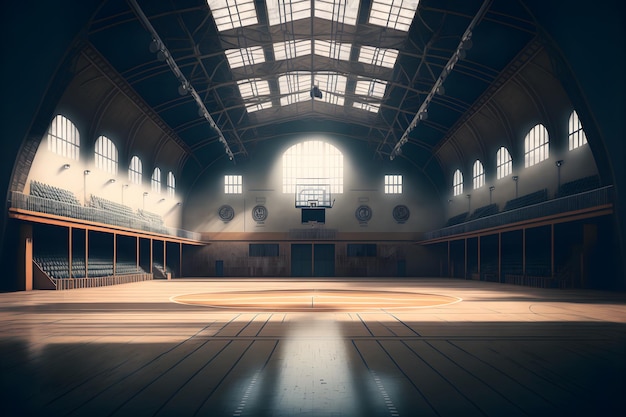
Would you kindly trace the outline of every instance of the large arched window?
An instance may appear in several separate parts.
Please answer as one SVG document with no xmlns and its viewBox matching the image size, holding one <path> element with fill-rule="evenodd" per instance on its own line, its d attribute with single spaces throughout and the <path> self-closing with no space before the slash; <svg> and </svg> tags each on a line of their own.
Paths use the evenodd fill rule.
<svg viewBox="0 0 626 417">
<path fill-rule="evenodd" d="M 160 168 L 156 167 L 153 171 L 151 179 L 151 188 L 153 192 L 160 193 L 161 191 L 161 173 Z"/>
<path fill-rule="evenodd" d="M 118 151 L 115 145 L 111 140 L 104 136 L 101 136 L 97 138 L 95 146 L 95 164 L 97 168 L 117 176 L 118 168 Z"/>
<path fill-rule="evenodd" d="M 48 150 L 64 157 L 70 158 L 75 160 L 79 159 L 80 138 L 78 130 L 74 124 L 68 119 L 61 115 L 57 115 L 52 121 L 52 122 L 47 133 L 47 140 Z"/>
<path fill-rule="evenodd" d="M 509 152 L 506 147 L 502 147 L 497 151 L 496 158 L 496 167 L 497 179 L 500 179 L 512 174 L 512 160 L 511 156 Z"/>
<path fill-rule="evenodd" d="M 576 112 L 577 111 L 573 111 L 569 118 L 568 127 L 568 133 L 569 150 L 572 150 L 584 145 L 587 144 L 587 139 L 581 123 Z"/>
<path fill-rule="evenodd" d="M 343 155 L 335 146 L 323 141 L 305 141 L 292 146 L 283 153 L 283 193 L 296 193 L 296 184 L 302 183 L 313 184 L 329 184 L 331 193 L 343 193 Z"/>
<path fill-rule="evenodd" d="M 130 163 L 128 172 L 129 176 L 129 182 L 136 184 L 142 184 L 142 164 L 141 159 L 137 156 L 133 156 Z"/>
<path fill-rule="evenodd" d="M 549 141 L 547 129 L 542 124 L 538 124 L 529 131 L 524 140 L 525 154 L 525 167 L 529 167 L 549 158 Z"/>
<path fill-rule="evenodd" d="M 463 192 L 463 176 L 462 172 L 458 169 L 454 172 L 453 179 L 453 195 L 456 196 L 461 195 Z"/>
<path fill-rule="evenodd" d="M 480 187 L 484 186 L 485 180 L 485 176 L 483 164 L 478 160 L 476 160 L 473 166 L 473 188 L 476 189 L 480 188 Z"/>
<path fill-rule="evenodd" d="M 168 196 L 174 197 L 175 195 L 175 190 L 176 186 L 174 174 L 170 171 L 169 173 L 168 171 L 167 182 L 167 192 Z"/>
</svg>

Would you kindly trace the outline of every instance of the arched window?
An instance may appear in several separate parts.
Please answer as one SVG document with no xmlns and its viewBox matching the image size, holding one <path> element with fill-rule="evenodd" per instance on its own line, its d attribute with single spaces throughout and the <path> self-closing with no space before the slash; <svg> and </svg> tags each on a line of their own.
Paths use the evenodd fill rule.
<svg viewBox="0 0 626 417">
<path fill-rule="evenodd" d="M 161 191 L 161 173 L 160 168 L 156 167 L 153 171 L 151 179 L 151 188 L 153 192 L 160 193 Z"/>
<path fill-rule="evenodd" d="M 142 184 L 142 162 L 138 156 L 133 156 L 130 163 L 128 172 L 129 176 L 129 182 L 136 184 Z"/>
<path fill-rule="evenodd" d="M 453 194 L 454 196 L 461 195 L 463 192 L 463 175 L 461 171 L 457 169 L 454 173 L 453 180 Z"/>
<path fill-rule="evenodd" d="M 569 118 L 568 127 L 569 150 L 572 150 L 581 146 L 587 144 L 587 139 L 581 123 L 576 112 L 577 111 L 573 111 Z"/>
<path fill-rule="evenodd" d="M 167 192 L 168 196 L 174 197 L 175 195 L 175 189 L 176 187 L 175 182 L 175 178 L 172 172 L 168 172 L 167 181 Z"/>
<path fill-rule="evenodd" d="M 524 140 L 525 152 L 525 167 L 529 167 L 549 158 L 549 141 L 547 129 L 543 125 L 538 124 L 529 131 Z"/>
<path fill-rule="evenodd" d="M 485 182 L 485 176 L 483 164 L 478 160 L 476 160 L 473 166 L 473 189 L 477 189 L 483 186 Z"/>
<path fill-rule="evenodd" d="M 117 176 L 118 168 L 118 151 L 115 145 L 111 140 L 104 136 L 101 136 L 97 138 L 95 146 L 95 164 L 97 168 Z"/>
<path fill-rule="evenodd" d="M 304 181 L 309 184 L 329 184 L 331 193 L 343 193 L 343 155 L 335 146 L 323 141 L 305 141 L 292 146 L 283 153 L 283 193 L 296 193 L 296 183 Z"/>
<path fill-rule="evenodd" d="M 512 174 L 512 160 L 511 156 L 509 152 L 506 147 L 501 147 L 497 152 L 496 156 L 497 164 L 496 169 L 497 175 L 497 179 L 500 179 Z"/>
<path fill-rule="evenodd" d="M 75 160 L 79 159 L 80 138 L 78 130 L 74 124 L 68 119 L 61 115 L 57 115 L 51 122 L 47 135 L 48 150 L 64 157 L 70 158 Z"/>
</svg>

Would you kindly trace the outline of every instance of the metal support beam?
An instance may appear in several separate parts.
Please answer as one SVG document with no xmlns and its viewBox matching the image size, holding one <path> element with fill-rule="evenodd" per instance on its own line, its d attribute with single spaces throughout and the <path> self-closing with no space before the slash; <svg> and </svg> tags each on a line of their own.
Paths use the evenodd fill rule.
<svg viewBox="0 0 626 417">
<path fill-rule="evenodd" d="M 480 8 L 466 29 L 456 50 L 448 61 L 441 73 L 435 82 L 432 88 L 418 110 L 413 119 L 404 133 L 395 145 L 390 155 L 391 161 L 397 156 L 401 154 L 401 148 L 408 140 L 408 136 L 412 130 L 416 127 L 419 122 L 426 119 L 428 107 L 433 98 L 443 87 L 443 83 L 461 57 L 462 52 L 471 38 L 473 29 L 485 14 L 490 5 L 493 0 L 485 0 Z"/>
<path fill-rule="evenodd" d="M 133 10 L 143 25 L 153 38 L 153 42 L 157 48 L 158 53 L 162 55 L 173 73 L 181 84 L 181 88 L 186 92 L 190 93 L 198 106 L 200 112 L 217 134 L 220 141 L 224 147 L 226 153 L 230 160 L 234 162 L 234 155 L 221 131 L 206 108 L 203 101 L 190 83 L 182 73 L 180 69 L 162 40 L 139 5 L 136 0 L 127 0 Z"/>
</svg>

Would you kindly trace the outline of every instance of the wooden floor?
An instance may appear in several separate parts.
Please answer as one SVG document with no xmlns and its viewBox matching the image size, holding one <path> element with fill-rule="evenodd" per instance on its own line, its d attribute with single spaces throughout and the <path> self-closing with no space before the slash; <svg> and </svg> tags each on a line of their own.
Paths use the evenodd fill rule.
<svg viewBox="0 0 626 417">
<path fill-rule="evenodd" d="M 152 281 L 101 288 L 66 291 L 40 291 L 0 294 L 0 416 L 332 416 L 622 416 L 626 407 L 626 301 L 624 294 L 586 291 L 535 289 L 481 282 L 452 280 L 274 280 L 228 279 Z M 241 292 L 270 295 L 287 289 L 311 299 L 317 293 L 361 297 L 352 308 L 293 308 L 274 298 L 270 308 L 257 296 L 258 309 L 248 297 L 240 310 L 232 303 L 218 307 L 183 304 L 174 301 L 205 294 L 232 301 Z M 380 300 L 390 294 L 405 299 L 406 293 L 436 296 L 453 301 L 413 308 Z M 363 294 L 368 291 L 384 294 L 368 305 L 363 305 Z M 345 304 L 335 298 L 334 306 Z"/>
</svg>

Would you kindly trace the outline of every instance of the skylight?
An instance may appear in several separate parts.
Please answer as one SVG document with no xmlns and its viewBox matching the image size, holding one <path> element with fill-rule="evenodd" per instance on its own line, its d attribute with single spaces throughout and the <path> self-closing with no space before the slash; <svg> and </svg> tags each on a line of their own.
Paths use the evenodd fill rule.
<svg viewBox="0 0 626 417">
<path fill-rule="evenodd" d="M 281 104 L 283 106 L 310 99 L 311 79 L 311 72 L 294 72 L 283 74 L 278 77 L 279 90 L 281 95 Z"/>
<path fill-rule="evenodd" d="M 367 46 L 362 46 L 360 50 L 358 61 L 363 63 L 390 68 L 394 67 L 398 54 L 398 50 L 392 49 L 382 48 Z"/>
<path fill-rule="evenodd" d="M 265 58 L 262 47 L 257 46 L 247 48 L 226 50 L 225 54 L 231 68 L 232 69 L 261 63 L 265 62 Z"/>
<path fill-rule="evenodd" d="M 270 26 L 311 17 L 311 0 L 294 0 L 290 1 L 280 0 L 267 0 L 266 3 L 269 21 Z"/>
<path fill-rule="evenodd" d="M 315 17 L 333 21 L 350 25 L 356 25 L 356 21 L 360 2 L 357 0 L 314 0 L 315 6 Z"/>
<path fill-rule="evenodd" d="M 273 107 L 272 106 L 272 102 L 270 101 L 266 101 L 268 102 L 264 102 L 256 104 L 246 105 L 246 109 L 248 113 L 251 113 L 256 111 L 265 109 Z"/>
<path fill-rule="evenodd" d="M 370 12 L 369 23 L 376 25 L 404 31 L 408 31 L 413 20 L 419 1 L 420 0 L 373 0 Z"/>
<path fill-rule="evenodd" d="M 261 96 L 265 96 L 269 95 L 270 91 L 269 85 L 268 81 L 259 79 L 250 79 L 246 80 L 242 80 L 237 82 L 240 92 L 243 99 L 253 98 Z"/>
<path fill-rule="evenodd" d="M 316 55 L 332 58 L 333 59 L 344 60 L 349 61 L 350 55 L 352 45 L 345 43 L 340 43 L 333 41 L 314 40 L 314 51 Z"/>
<path fill-rule="evenodd" d="M 306 100 L 311 100 L 310 95 L 311 94 L 307 91 L 308 92 L 303 92 L 292 94 L 291 94 L 281 97 L 280 101 L 281 105 L 281 106 L 285 106 L 299 102 L 308 101 Z"/>
<path fill-rule="evenodd" d="M 376 98 L 383 98 L 385 91 L 387 83 L 386 81 L 374 79 L 361 79 L 357 81 L 355 89 L 355 94 L 359 95 Z"/>
<path fill-rule="evenodd" d="M 253 0 L 207 0 L 207 3 L 210 8 L 217 27 L 218 31 L 222 31 L 252 25 L 258 23 L 257 16 Z"/>
<path fill-rule="evenodd" d="M 344 105 L 344 97 L 346 89 L 347 77 L 333 72 L 319 72 L 314 75 L 314 83 L 323 91 L 322 101 L 332 104 L 339 105 Z"/>
<path fill-rule="evenodd" d="M 370 103 L 356 102 L 357 101 L 353 102 L 353 107 L 356 108 L 369 111 L 374 113 L 378 113 L 380 106 L 379 104 Z"/>
<path fill-rule="evenodd" d="M 275 57 L 276 60 L 281 60 L 292 59 L 300 56 L 311 55 L 311 39 L 305 40 L 299 40 L 276 43 L 273 45 Z"/>
</svg>

